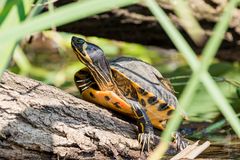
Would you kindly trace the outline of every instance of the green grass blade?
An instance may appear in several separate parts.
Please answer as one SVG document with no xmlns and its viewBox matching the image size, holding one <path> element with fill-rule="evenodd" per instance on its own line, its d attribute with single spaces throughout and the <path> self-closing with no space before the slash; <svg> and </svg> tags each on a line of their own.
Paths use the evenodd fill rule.
<svg viewBox="0 0 240 160">
<path fill-rule="evenodd" d="M 37 15 L 43 10 L 44 6 L 45 5 L 41 5 L 47 1 L 49 0 L 38 0 L 35 4 L 35 6 L 28 15 L 27 18 L 28 19 L 33 17 Z"/>
<path fill-rule="evenodd" d="M 52 4 L 54 3 L 49 3 L 48 6 L 48 10 L 50 14 L 54 13 L 55 9 L 54 5 Z M 53 29 L 51 30 L 56 30 L 56 25 L 53 23 L 51 27 Z"/>
<path fill-rule="evenodd" d="M 173 43 L 174 43 L 178 50 L 185 54 L 184 56 L 191 67 L 192 68 L 196 69 L 198 66 L 199 65 L 195 63 L 195 61 L 197 58 L 194 52 L 183 37 L 176 29 L 174 25 L 173 25 L 171 21 L 161 8 L 158 5 L 154 0 L 145 0 L 146 3 L 150 10 L 156 18 L 162 27 L 170 38 Z"/>
<path fill-rule="evenodd" d="M 20 21 L 23 21 L 26 17 L 26 15 L 24 5 L 22 0 L 18 0 L 17 4 L 18 14 Z"/>
<path fill-rule="evenodd" d="M 176 14 L 180 19 L 180 21 L 182 25 L 185 30 L 190 36 L 194 42 L 198 45 L 201 45 L 205 39 L 206 38 L 205 35 L 204 31 L 199 24 L 195 17 L 193 16 L 191 8 L 189 6 L 188 1 L 182 0 L 170 0 L 170 4 L 171 3 Z"/>
<path fill-rule="evenodd" d="M 14 51 L 17 44 L 17 41 L 14 39 L 12 39 L 12 40 L 8 42 L 4 41 L 3 40 L 0 46 L 1 53 L 0 64 L 0 78 L 3 73 L 9 62 L 12 56 L 13 51 Z M 20 18 L 18 10 L 18 8 L 15 4 L 15 6 L 13 6 L 11 11 L 9 11 L 9 13 L 2 23 L 1 28 L 2 31 L 5 28 L 10 28 L 10 26 L 14 26 L 20 23 Z M 31 8 L 31 3 L 32 5 L 33 0 L 28 0 L 26 3 L 26 1 L 22 4 L 24 8 L 24 12 L 29 12 Z M 13 18 L 16 21 L 12 21 Z"/>
<path fill-rule="evenodd" d="M 8 41 L 14 39 L 19 39 L 25 35 L 38 31 L 49 28 L 53 23 L 57 26 L 65 24 L 73 21 L 93 15 L 99 13 L 110 10 L 117 7 L 121 7 L 139 2 L 136 0 L 123 0 L 119 1 L 99 0 L 88 0 L 90 1 L 77 2 L 66 5 L 60 8 L 56 9 L 54 13 L 48 13 L 48 12 L 40 15 L 35 18 L 21 24 L 12 27 L 5 30 L 1 30 L 0 35 L 0 43 L 6 41 Z"/>
<path fill-rule="evenodd" d="M 189 104 L 189 99 L 194 95 L 195 91 L 198 86 L 200 76 L 205 86 L 218 106 L 237 134 L 240 135 L 240 123 L 231 107 L 226 100 L 219 90 L 217 86 L 208 73 L 204 72 L 212 60 L 212 58 L 215 54 L 218 47 L 220 45 L 221 39 L 216 38 L 217 35 L 214 35 L 214 41 L 210 39 L 209 43 L 214 43 L 213 49 L 209 52 L 204 54 L 204 58 L 209 58 L 207 62 L 204 62 L 204 66 L 199 67 L 201 66 L 197 59 L 193 51 L 188 44 L 174 26 L 166 15 L 161 8 L 159 8 L 156 2 L 152 0 L 145 0 L 149 8 L 156 17 L 173 42 L 175 45 L 182 53 L 187 60 L 191 67 L 195 71 L 195 75 L 190 79 L 190 82 L 184 91 L 182 96 L 180 99 L 180 106 L 183 106 L 185 109 Z M 173 117 L 168 124 L 166 130 L 163 134 L 163 140 L 166 140 L 156 150 L 160 152 L 156 152 L 149 158 L 153 158 L 153 159 L 161 157 L 164 154 L 167 147 L 166 146 L 171 138 L 170 139 L 170 135 L 178 126 L 180 124 L 181 118 L 178 112 L 174 112 Z M 231 1 L 226 9 L 226 11 L 222 19 L 221 23 L 219 23 L 220 27 L 218 25 L 215 30 L 215 34 L 224 34 L 229 20 L 231 16 L 231 12 L 237 4 L 237 1 Z M 205 74 L 199 74 L 199 70 Z M 221 103 L 217 100 L 220 98 L 221 99 Z"/>
<path fill-rule="evenodd" d="M 9 0 L 5 1 L 5 3 L 3 9 L 1 9 L 0 18 L 0 26 L 2 23 L 5 19 L 11 10 L 14 5 L 18 2 L 18 0 L 14 0 L 8 1 Z"/>
<path fill-rule="evenodd" d="M 223 15 L 220 17 L 219 22 L 214 28 L 214 31 L 212 37 L 211 37 L 206 45 L 203 50 L 202 62 L 198 69 L 194 72 L 192 77 L 195 81 L 199 81 L 200 78 L 203 83 L 203 84 L 210 95 L 218 106 L 222 113 L 225 117 L 230 123 L 232 127 L 239 137 L 240 137 L 240 123 L 234 111 L 231 106 L 227 101 L 212 78 L 207 78 L 211 76 L 206 72 L 214 57 L 221 43 L 225 33 L 228 27 L 229 22 L 231 19 L 233 12 L 235 8 L 239 2 L 239 0 L 233 0 L 228 3 L 229 4 L 225 7 Z"/>
<path fill-rule="evenodd" d="M 14 53 L 13 58 L 15 61 L 17 65 L 20 69 L 20 74 L 23 75 L 27 75 L 29 72 L 32 66 L 31 64 L 24 53 L 22 49 L 18 44 L 17 47 L 15 49 Z"/>
<path fill-rule="evenodd" d="M 65 24 L 72 21 L 90 16 L 99 13 L 110 10 L 117 7 L 121 7 L 139 2 L 136 0 L 123 0 L 119 1 L 99 0 L 90 0 L 88 1 L 71 3 L 71 4 L 63 6 L 63 7 L 56 9 L 54 13 L 45 13 L 33 19 L 31 19 L 22 23 L 18 25 L 14 24 L 15 25 L 10 25 L 3 30 L 2 28 L 0 31 L 0 42 L 1 46 L 0 49 L 5 51 L 7 53 L 0 53 L 3 54 L 3 55 L 0 61 L 0 76 L 1 76 L 7 65 L 10 59 L 13 46 L 8 46 L 16 43 L 14 42 L 18 40 L 22 37 L 33 32 L 34 32 L 49 28 L 53 23 L 56 25 L 60 25 Z M 9 47 L 11 50 L 7 50 Z M 9 26 L 14 26 L 12 27 Z"/>
</svg>

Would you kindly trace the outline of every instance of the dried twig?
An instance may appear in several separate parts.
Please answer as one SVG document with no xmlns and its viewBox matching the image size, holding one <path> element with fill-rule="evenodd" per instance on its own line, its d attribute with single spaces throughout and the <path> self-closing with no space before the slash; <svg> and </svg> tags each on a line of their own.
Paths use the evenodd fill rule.
<svg viewBox="0 0 240 160">
<path fill-rule="evenodd" d="M 184 159 L 182 158 L 187 159 L 193 159 L 195 158 L 200 154 L 207 148 L 210 146 L 210 142 L 208 141 L 207 141 L 203 144 L 202 145 L 198 145 L 199 141 L 195 142 L 194 144 L 190 145 L 183 150 L 179 153 L 170 159 L 173 160 L 175 160 Z"/>
<path fill-rule="evenodd" d="M 201 145 L 197 147 L 185 156 L 184 158 L 190 159 L 194 159 L 195 158 L 200 154 L 207 148 L 210 146 L 210 142 L 208 141 L 207 141 Z"/>
</svg>

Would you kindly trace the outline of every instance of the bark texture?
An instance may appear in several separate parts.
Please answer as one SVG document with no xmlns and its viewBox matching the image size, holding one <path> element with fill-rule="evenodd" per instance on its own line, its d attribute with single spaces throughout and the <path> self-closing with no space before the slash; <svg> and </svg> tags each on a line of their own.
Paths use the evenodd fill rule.
<svg viewBox="0 0 240 160">
<path fill-rule="evenodd" d="M 99 15 L 97 15 L 81 20 L 62 26 L 58 28 L 60 31 L 64 31 L 76 33 L 81 34 L 88 36 L 95 36 L 124 41 L 139 43 L 147 45 L 153 45 L 165 48 L 174 48 L 174 47 L 171 41 L 160 26 L 155 18 L 144 4 L 136 4 L 138 5 L 129 6 L 125 8 L 116 9 Z M 193 12 L 195 17 L 199 22 L 201 26 L 204 31 L 205 36 L 207 37 L 212 35 L 213 28 L 222 13 L 228 1 L 226 0 L 188 0 L 189 5 Z M 224 41 L 222 45 L 221 49 L 218 53 L 218 57 L 224 60 L 233 61 L 240 61 L 240 55 L 239 51 L 240 47 L 240 10 L 239 8 L 233 11 L 233 16 L 228 30 L 224 37 Z M 164 0 L 157 0 L 158 4 L 164 9 L 183 35 L 196 51 L 197 53 L 201 53 L 202 47 L 205 43 L 207 39 L 199 46 L 195 45 L 191 39 L 186 33 L 183 29 L 181 21 L 174 13 L 172 5 L 168 1 Z M 60 6 L 71 2 L 76 0 L 60 0 L 56 2 L 56 6 Z"/>
<path fill-rule="evenodd" d="M 119 115 L 105 109 L 72 96 L 54 87 L 43 84 L 37 81 L 22 77 L 9 72 L 5 72 L 0 83 L 0 158 L 13 159 L 83 159 L 136 159 L 140 157 L 144 160 L 148 154 L 140 154 L 140 146 L 136 138 L 137 130 L 136 125 L 129 123 L 134 120 L 127 120 Z M 156 139 L 155 144 L 155 146 L 158 142 L 157 137 Z"/>
</svg>

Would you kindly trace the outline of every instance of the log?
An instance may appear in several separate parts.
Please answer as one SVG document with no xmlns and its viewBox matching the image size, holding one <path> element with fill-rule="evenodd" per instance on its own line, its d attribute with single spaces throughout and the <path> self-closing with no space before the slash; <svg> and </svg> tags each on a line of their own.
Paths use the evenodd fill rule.
<svg viewBox="0 0 240 160">
<path fill-rule="evenodd" d="M 148 156 L 147 152 L 140 154 L 140 146 L 137 140 L 137 128 L 134 120 L 105 109 L 80 99 L 62 91 L 52 86 L 47 85 L 35 80 L 20 76 L 6 71 L 1 78 L 0 89 L 0 158 L 11 159 L 116 159 L 144 159 Z M 158 143 L 159 139 L 155 137 L 154 146 Z M 155 133 L 159 135 L 158 131 Z"/>
<path fill-rule="evenodd" d="M 173 44 L 169 38 L 158 23 L 155 17 L 150 12 L 146 6 L 142 3 L 123 8 L 117 9 L 70 23 L 62 26 L 58 27 L 59 31 L 69 32 L 81 34 L 88 36 L 94 36 L 117 40 L 157 46 L 164 48 L 175 48 Z M 228 1 L 226 0 L 188 0 L 189 5 L 193 12 L 195 17 L 199 22 L 203 30 L 206 37 L 208 37 L 212 35 L 213 28 L 221 15 Z M 240 9 L 238 8 L 233 11 L 233 16 L 228 29 L 225 35 L 223 43 L 220 50 L 217 55 L 218 58 L 228 61 L 240 61 L 240 56 L 239 52 L 240 46 Z M 174 13 L 172 5 L 168 1 L 162 0 L 157 0 L 158 4 L 163 8 L 174 23 L 191 46 L 195 49 L 197 53 L 201 53 L 203 46 L 207 43 L 207 38 L 200 47 L 195 44 L 184 30 L 180 20 Z M 58 7 L 74 1 L 76 0 L 59 0 L 54 4 Z"/>
</svg>

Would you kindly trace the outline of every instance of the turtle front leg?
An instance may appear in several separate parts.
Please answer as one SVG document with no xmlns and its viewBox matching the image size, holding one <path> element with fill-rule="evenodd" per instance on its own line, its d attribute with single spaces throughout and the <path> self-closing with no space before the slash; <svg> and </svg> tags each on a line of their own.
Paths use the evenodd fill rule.
<svg viewBox="0 0 240 160">
<path fill-rule="evenodd" d="M 76 85 L 80 92 L 81 93 L 85 90 L 89 88 L 93 83 L 96 83 L 92 80 L 94 79 L 89 75 L 85 74 L 81 74 L 80 72 L 81 70 L 79 71 L 75 74 L 74 79 Z"/>
<path fill-rule="evenodd" d="M 147 115 L 145 110 L 143 108 L 139 103 L 135 101 L 129 100 L 133 111 L 136 119 L 137 119 L 139 132 L 138 136 L 138 140 L 139 142 L 142 146 L 142 153 L 145 148 L 146 148 L 148 152 L 150 149 L 150 144 L 151 140 L 154 140 L 154 134 L 153 127 L 150 121 L 150 120 Z"/>
</svg>

